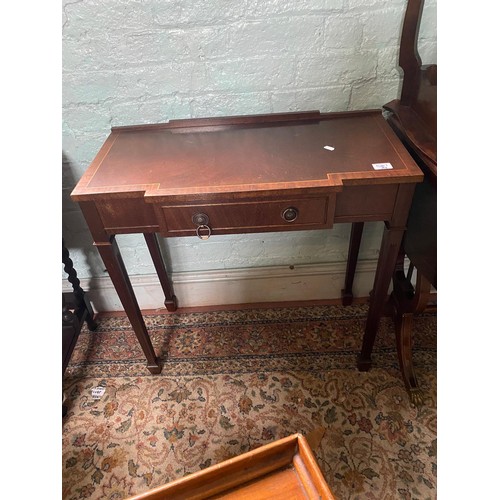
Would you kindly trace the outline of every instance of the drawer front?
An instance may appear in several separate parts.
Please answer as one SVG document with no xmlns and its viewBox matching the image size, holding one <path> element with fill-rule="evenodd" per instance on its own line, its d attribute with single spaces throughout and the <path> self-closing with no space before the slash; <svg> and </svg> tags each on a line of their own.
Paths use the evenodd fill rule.
<svg viewBox="0 0 500 500">
<path fill-rule="evenodd" d="M 202 225 L 209 226 L 211 234 L 229 234 L 233 233 L 315 229 L 330 227 L 333 223 L 334 195 L 327 195 L 315 197 L 269 199 L 235 202 L 177 205 L 159 205 L 157 209 L 161 231 L 164 236 L 195 236 L 197 228 Z M 204 235 L 208 230 L 204 227 Z"/>
<path fill-rule="evenodd" d="M 159 230 L 158 220 L 153 207 L 141 197 L 139 198 L 128 198 L 108 200 L 96 203 L 104 228 L 109 234 L 131 233 L 144 232 L 155 232 Z"/>
<path fill-rule="evenodd" d="M 389 220 L 392 216 L 398 192 L 398 184 L 381 184 L 383 185 L 359 186 L 345 186 L 337 196 L 335 218 L 335 222 L 377 221 Z"/>
</svg>

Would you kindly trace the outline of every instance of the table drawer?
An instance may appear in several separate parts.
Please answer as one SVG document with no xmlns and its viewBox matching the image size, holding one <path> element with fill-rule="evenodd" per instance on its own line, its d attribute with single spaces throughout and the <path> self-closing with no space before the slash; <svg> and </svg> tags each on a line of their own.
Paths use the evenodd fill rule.
<svg viewBox="0 0 500 500">
<path fill-rule="evenodd" d="M 105 230 L 110 234 L 132 233 L 143 232 L 157 232 L 159 229 L 157 218 L 154 208 L 151 204 L 145 202 L 143 197 L 136 198 L 119 198 L 95 202 L 101 220 Z"/>
<path fill-rule="evenodd" d="M 326 228 L 331 226 L 333 222 L 334 202 L 334 194 L 314 197 L 309 197 L 274 199 L 261 199 L 248 201 L 198 204 L 166 205 L 157 205 L 157 210 L 161 231 L 164 236 L 195 236 L 199 227 L 199 235 L 240 233 L 245 232 L 259 232 Z"/>
</svg>

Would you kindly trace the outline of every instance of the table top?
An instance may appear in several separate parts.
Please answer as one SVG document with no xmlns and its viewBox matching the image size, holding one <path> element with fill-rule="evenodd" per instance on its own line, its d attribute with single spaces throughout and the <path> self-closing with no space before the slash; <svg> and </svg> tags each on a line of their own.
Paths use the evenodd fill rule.
<svg viewBox="0 0 500 500">
<path fill-rule="evenodd" d="M 73 192 L 71 197 L 76 201 L 99 199 L 105 196 L 130 196 L 141 192 L 146 196 L 163 197 L 196 194 L 235 193 L 282 190 L 298 188 L 322 188 L 341 189 L 342 184 L 410 182 L 421 182 L 422 173 L 384 119 L 380 110 L 357 112 L 333 113 L 308 112 L 199 119 L 174 120 L 164 124 L 115 127 Z"/>
</svg>

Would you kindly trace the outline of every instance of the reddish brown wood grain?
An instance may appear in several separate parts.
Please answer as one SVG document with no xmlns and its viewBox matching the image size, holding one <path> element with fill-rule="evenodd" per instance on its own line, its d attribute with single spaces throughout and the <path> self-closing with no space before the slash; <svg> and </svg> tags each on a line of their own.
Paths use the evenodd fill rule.
<svg viewBox="0 0 500 500">
<path fill-rule="evenodd" d="M 72 199 L 79 202 L 97 247 L 142 346 L 151 372 L 158 373 L 162 367 L 156 357 L 114 237 L 123 233 L 145 233 L 165 295 L 165 304 L 171 312 L 177 308 L 174 292 L 151 234 L 158 232 L 165 236 L 184 236 L 297 230 L 330 228 L 336 222 L 386 221 L 386 234 L 383 240 L 367 327 L 369 332 L 364 355 L 369 356 L 392 272 L 396 262 L 393 247 L 400 244 L 414 187 L 424 176 L 377 109 L 360 112 L 332 113 L 322 114 L 318 112 L 179 120 L 164 124 L 114 128 L 72 194 Z M 373 163 L 391 163 L 392 169 L 374 170 Z M 197 213 L 209 218 L 205 224 L 192 222 Z M 287 220 L 285 212 L 294 211 L 295 216 Z"/>
<path fill-rule="evenodd" d="M 393 277 L 393 292 L 391 296 L 395 322 L 397 345 L 401 371 L 412 403 L 419 405 L 423 403 L 423 394 L 418 384 L 413 364 L 412 351 L 412 324 L 413 314 L 422 311 L 430 297 L 431 284 L 437 288 L 437 65 L 422 65 L 417 46 L 419 27 L 424 4 L 424 0 L 408 0 L 402 31 L 399 63 L 404 72 L 403 88 L 401 98 L 392 101 L 384 106 L 390 113 L 387 119 L 392 128 L 425 174 L 424 182 L 417 185 L 407 221 L 407 229 Z M 411 272 L 405 274 L 404 265 L 405 258 L 411 262 L 410 269 L 417 271 L 416 287 L 411 284 Z"/>
<path fill-rule="evenodd" d="M 379 112 L 315 115 L 311 118 L 298 121 L 280 121 L 270 126 L 256 117 L 252 120 L 246 117 L 247 122 L 258 126 L 237 126 L 241 117 L 226 118 L 227 128 L 214 130 L 209 121 L 192 120 L 197 126 L 195 132 L 186 122 L 182 133 L 172 124 L 121 129 L 114 129 L 93 163 L 72 194 L 74 201 L 108 199 L 112 195 L 126 198 L 143 194 L 151 203 L 179 200 L 181 196 L 228 194 L 234 197 L 258 192 L 284 195 L 287 190 L 326 188 L 338 191 L 344 183 L 352 184 L 404 182 L 418 182 L 422 175 Z M 381 171 L 374 170 L 372 164 L 390 162 L 394 169 Z M 335 151 L 325 150 L 323 146 L 333 146 Z"/>
<path fill-rule="evenodd" d="M 229 499 L 252 500 L 277 499 L 281 500 L 302 499 L 315 499 L 334 500 L 333 496 L 318 466 L 306 439 L 300 433 L 292 435 L 220 463 L 167 484 L 129 498 L 129 500 L 157 500 L 162 499 L 177 500 Z"/>
<path fill-rule="evenodd" d="M 285 197 L 281 199 L 263 199 L 255 200 L 205 204 L 167 205 L 161 207 L 160 211 L 161 229 L 162 234 L 166 236 L 175 236 L 192 235 L 197 226 L 193 221 L 193 217 L 197 214 L 204 214 L 208 218 L 208 222 L 213 234 L 225 234 L 237 232 L 256 232 L 316 229 L 331 227 L 333 219 L 335 200 L 334 195 L 328 196 L 324 195 L 313 197 Z M 293 209 L 298 213 L 295 220 L 288 222 L 283 218 L 283 212 L 288 209 Z"/>
</svg>

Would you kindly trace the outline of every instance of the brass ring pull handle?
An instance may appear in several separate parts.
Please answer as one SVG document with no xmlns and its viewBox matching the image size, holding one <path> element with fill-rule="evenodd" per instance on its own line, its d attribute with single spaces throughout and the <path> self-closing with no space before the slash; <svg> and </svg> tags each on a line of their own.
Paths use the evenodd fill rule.
<svg viewBox="0 0 500 500">
<path fill-rule="evenodd" d="M 211 229 L 208 224 L 209 224 L 209 218 L 207 214 L 203 213 L 198 213 L 192 216 L 192 222 L 197 226 L 196 230 L 196 234 L 199 238 L 203 240 L 207 240 L 211 235 Z"/>
<path fill-rule="evenodd" d="M 281 215 L 283 219 L 287 222 L 292 222 L 296 220 L 299 212 L 297 208 L 293 207 L 288 207 L 283 211 Z"/>
<path fill-rule="evenodd" d="M 209 226 L 205 224 L 201 224 L 203 225 L 199 225 L 196 229 L 196 234 L 199 238 L 203 240 L 207 240 L 211 235 L 211 230 Z M 202 230 L 207 232 L 203 233 L 201 233 Z"/>
</svg>

